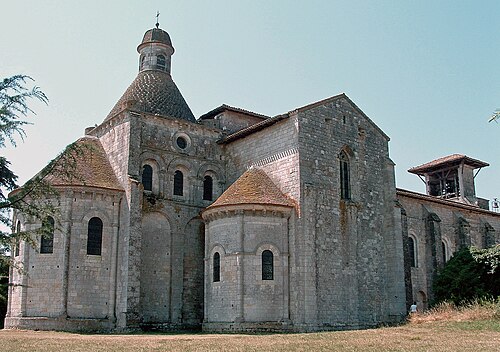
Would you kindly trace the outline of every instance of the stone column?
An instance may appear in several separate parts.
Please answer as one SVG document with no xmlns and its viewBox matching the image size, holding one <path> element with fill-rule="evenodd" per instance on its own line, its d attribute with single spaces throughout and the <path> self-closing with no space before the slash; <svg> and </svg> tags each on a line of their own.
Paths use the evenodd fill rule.
<svg viewBox="0 0 500 352">
<path fill-rule="evenodd" d="M 289 285 L 290 281 L 289 253 L 289 243 L 291 216 L 284 216 L 282 219 L 283 246 L 282 261 L 283 283 L 282 281 L 283 289 L 283 322 L 290 322 L 290 289 Z"/>
<path fill-rule="evenodd" d="M 119 233 L 120 217 L 121 199 L 117 199 L 113 196 L 113 201 L 114 205 L 112 226 L 113 230 L 112 232 L 113 236 L 112 241 L 111 257 L 110 290 L 109 298 L 108 315 L 108 319 L 111 321 L 116 322 L 116 310 L 117 288 L 118 252 L 118 241 Z"/>
<path fill-rule="evenodd" d="M 68 298 L 69 293 L 68 289 L 69 283 L 70 259 L 71 243 L 72 221 L 72 217 L 73 199 L 75 196 L 73 191 L 67 191 L 65 195 L 65 206 L 62 207 L 62 209 L 66 209 L 65 215 L 62 221 L 61 225 L 62 229 L 62 233 L 64 240 L 64 249 L 62 262 L 63 272 L 62 294 L 61 305 L 61 312 L 60 316 L 64 318 L 68 316 Z"/>
</svg>

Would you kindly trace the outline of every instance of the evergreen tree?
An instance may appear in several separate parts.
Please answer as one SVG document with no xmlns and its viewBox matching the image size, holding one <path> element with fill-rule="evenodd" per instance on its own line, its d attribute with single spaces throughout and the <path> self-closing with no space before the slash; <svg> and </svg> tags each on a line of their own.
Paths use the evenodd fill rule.
<svg viewBox="0 0 500 352">
<path fill-rule="evenodd" d="M 434 282 L 434 291 L 436 303 L 446 300 L 452 301 L 457 305 L 478 298 L 497 298 L 500 294 L 500 244 L 494 247 L 485 249 L 472 248 L 465 248 L 455 253 L 438 274 Z"/>
</svg>

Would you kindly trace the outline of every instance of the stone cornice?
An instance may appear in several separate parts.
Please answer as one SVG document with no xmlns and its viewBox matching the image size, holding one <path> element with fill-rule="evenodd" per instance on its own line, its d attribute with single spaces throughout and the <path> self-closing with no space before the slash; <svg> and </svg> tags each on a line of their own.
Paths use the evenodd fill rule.
<svg viewBox="0 0 500 352">
<path fill-rule="evenodd" d="M 229 205 L 206 209 L 202 213 L 202 218 L 206 221 L 210 221 L 223 218 L 244 215 L 249 215 L 270 217 L 287 218 L 291 215 L 293 208 L 284 206 L 274 205 L 248 204 L 238 204 L 236 205 Z"/>
</svg>

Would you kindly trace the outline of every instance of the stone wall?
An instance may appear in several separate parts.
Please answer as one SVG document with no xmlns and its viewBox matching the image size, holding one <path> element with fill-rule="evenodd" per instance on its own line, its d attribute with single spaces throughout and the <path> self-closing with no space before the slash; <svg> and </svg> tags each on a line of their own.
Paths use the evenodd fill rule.
<svg viewBox="0 0 500 352">
<path fill-rule="evenodd" d="M 243 129 L 260 122 L 264 119 L 258 117 L 242 113 L 234 112 L 236 111 L 225 110 L 216 116 L 212 119 L 205 119 L 200 121 L 203 125 L 218 129 L 229 135 Z"/>
<path fill-rule="evenodd" d="M 225 145 L 228 185 L 232 184 L 241 175 L 251 166 L 256 166 L 260 168 L 265 172 L 284 194 L 288 195 L 298 203 L 300 199 L 298 134 L 298 127 L 296 119 L 291 118 L 283 120 L 263 130 L 246 137 L 238 139 L 226 145 Z"/>
<path fill-rule="evenodd" d="M 398 199 L 405 211 L 408 229 L 405 235 L 413 237 L 415 245 L 416 266 L 411 267 L 411 282 L 412 300 L 417 302 L 420 309 L 425 309 L 432 300 L 432 283 L 437 271 L 460 247 L 473 245 L 480 248 L 500 243 L 500 214 L 481 209 L 477 207 L 447 200 L 442 200 L 428 196 L 402 190 L 398 190 Z"/>
<path fill-rule="evenodd" d="M 203 290 L 203 260 L 204 238 L 200 234 L 200 211 L 218 197 L 224 189 L 226 177 L 222 159 L 221 147 L 215 143 L 220 136 L 219 131 L 189 122 L 148 115 L 135 116 L 131 121 L 131 140 L 129 166 L 129 176 L 138 181 L 132 193 L 128 263 L 128 296 L 127 314 L 130 324 L 143 324 L 154 325 L 175 324 L 179 327 L 199 326 L 202 322 Z M 141 183 L 143 167 L 146 163 L 153 168 L 153 191 L 144 191 Z M 203 182 L 205 175 L 213 178 L 213 200 L 203 200 Z M 183 175 L 182 195 L 174 195 L 174 175 L 176 171 L 181 171 Z M 177 138 L 182 138 L 186 143 L 185 147 L 178 146 Z"/>
<path fill-rule="evenodd" d="M 394 231 L 398 222 L 394 206 L 395 196 L 393 165 L 388 156 L 388 138 L 345 97 L 339 97 L 298 111 L 301 189 L 301 219 L 298 225 L 298 231 L 301 235 L 294 244 L 296 256 L 291 258 L 297 271 L 292 277 L 292 285 L 296 290 L 297 299 L 292 306 L 292 320 L 305 324 L 342 328 L 369 326 L 399 319 L 405 312 L 404 272 L 400 264 L 403 259 L 401 235 Z M 349 162 L 351 194 L 350 199 L 340 199 L 340 162 L 339 155 L 342 151 L 348 155 Z"/>
<path fill-rule="evenodd" d="M 128 194 L 129 185 L 128 172 L 129 147 L 130 143 L 130 116 L 125 112 L 91 130 L 88 134 L 98 137 L 105 151 L 109 161 L 119 181 Z"/>
<path fill-rule="evenodd" d="M 6 320 L 6 326 L 28 326 L 30 322 L 23 322 L 23 319 L 44 318 L 33 322 L 34 326 L 57 326 L 62 329 L 78 329 L 78 320 L 71 320 L 75 318 L 106 319 L 106 326 L 114 325 L 116 313 L 116 285 L 117 265 L 116 261 L 118 240 L 117 216 L 122 192 L 88 188 L 84 190 L 78 187 L 71 190 L 62 188 L 60 200 L 60 216 L 56 220 L 52 253 L 40 253 L 40 238 L 36 249 L 23 242 L 21 247 L 20 256 L 27 274 L 21 274 L 13 269 L 11 280 L 15 285 L 11 296 L 13 305 Z M 99 217 L 103 223 L 101 255 L 87 255 L 88 222 L 93 217 Z M 41 224 L 19 216 L 24 229 L 31 230 L 39 228 Z M 96 328 L 103 325 L 97 323 Z"/>
<path fill-rule="evenodd" d="M 289 320 L 288 304 L 289 300 L 289 288 L 288 241 L 290 208 L 256 205 L 230 206 L 223 209 L 212 209 L 203 214 L 206 224 L 205 289 L 205 311 L 204 330 L 210 331 L 235 330 L 240 323 L 243 330 L 245 324 L 260 322 L 281 322 Z M 265 281 L 262 275 L 262 253 L 268 249 L 273 255 L 273 278 Z M 214 253 L 220 254 L 220 281 L 214 281 Z"/>
</svg>

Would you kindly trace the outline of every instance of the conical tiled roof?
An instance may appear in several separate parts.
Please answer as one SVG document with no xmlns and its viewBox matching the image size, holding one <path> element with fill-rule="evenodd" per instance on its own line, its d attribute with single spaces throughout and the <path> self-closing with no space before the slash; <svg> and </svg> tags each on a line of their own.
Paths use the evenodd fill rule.
<svg viewBox="0 0 500 352">
<path fill-rule="evenodd" d="M 193 114 L 170 75 L 166 72 L 154 70 L 146 70 L 138 73 L 135 79 L 125 92 L 105 119 L 107 121 L 125 108 L 131 108 L 137 111 L 180 119 L 195 122 L 195 118 Z"/>
<path fill-rule="evenodd" d="M 264 171 L 256 168 L 250 168 L 239 178 L 212 204 L 206 209 L 210 209 L 216 207 L 229 205 L 248 204 L 279 205 L 293 207 L 294 204 L 290 198 L 283 194 L 267 175 Z"/>
<path fill-rule="evenodd" d="M 123 190 L 112 168 L 104 150 L 98 138 L 87 136 L 81 138 L 67 148 L 57 160 L 54 165 L 47 166 L 53 170 L 46 178 L 49 183 L 55 186 L 85 186 L 103 188 L 117 190 Z"/>
</svg>

